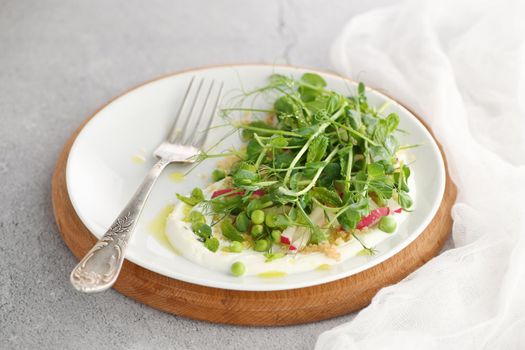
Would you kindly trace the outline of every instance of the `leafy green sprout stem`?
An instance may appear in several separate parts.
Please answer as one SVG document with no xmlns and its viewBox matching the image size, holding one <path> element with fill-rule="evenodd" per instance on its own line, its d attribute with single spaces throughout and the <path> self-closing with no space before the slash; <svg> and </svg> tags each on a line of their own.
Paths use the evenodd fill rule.
<svg viewBox="0 0 525 350">
<path fill-rule="evenodd" d="M 272 129 L 268 129 L 251 126 L 247 124 L 241 123 L 237 123 L 233 125 L 240 129 L 250 130 L 252 131 L 264 133 L 269 134 L 274 134 L 301 138 L 304 136 L 296 133 L 283 130 Z"/>
<path fill-rule="evenodd" d="M 238 212 L 245 210 L 255 190 L 261 190 L 269 201 L 257 204 L 257 208 L 269 208 L 270 213 L 282 212 L 288 226 L 309 227 L 316 236 L 315 242 L 326 239 L 325 230 L 333 229 L 336 222 L 354 235 L 357 220 L 369 212 L 370 193 L 373 192 L 388 200 L 397 191 L 396 201 L 401 197 L 407 207 L 412 204 L 406 190 L 405 171 L 402 163 L 398 169 L 394 156 L 398 150 L 413 148 L 418 145 L 399 146 L 385 142 L 385 137 L 392 132 L 404 132 L 396 125 L 388 124 L 390 116 L 385 117 L 381 114 L 387 109 L 386 104 L 376 108 L 367 103 L 364 84 L 359 84 L 355 95 L 348 97 L 326 89 L 326 82 L 319 76 L 305 74 L 300 80 L 280 75 L 272 76 L 267 86 L 236 96 L 235 104 L 221 111 L 228 124 L 233 126 L 233 132 L 244 130 L 243 137 L 251 139 L 255 147 L 214 154 L 203 152 L 195 160 L 199 163 L 206 159 L 232 156 L 256 169 L 254 177 L 247 182 L 241 181 L 252 176 L 244 172 L 238 172 L 238 182 L 235 177 L 238 168 L 232 167 L 230 172 L 240 199 L 222 200 L 232 194 L 224 194 L 202 204 L 214 218 L 224 218 L 235 219 Z M 241 116 L 243 112 L 272 114 L 272 120 L 234 121 L 233 115 Z M 322 209 L 329 227 L 321 228 L 315 225 L 306 213 L 310 213 L 316 207 Z M 273 108 L 260 108 L 256 100 L 262 97 L 274 101 Z M 380 179 L 371 174 L 377 174 L 378 168 L 391 169 Z M 265 230 L 258 239 L 268 239 L 269 231 Z M 371 248 L 364 246 L 359 237 L 354 237 L 371 253 Z M 285 143 L 275 138 L 284 138 Z M 383 129 L 376 127 L 381 124 Z M 398 181 L 393 180 L 394 174 Z"/>
<path fill-rule="evenodd" d="M 288 190 L 286 187 L 280 187 L 279 190 L 282 193 L 286 195 L 298 197 L 306 193 L 314 187 L 319 177 L 326 166 L 335 155 L 339 149 L 338 148 L 334 148 L 334 149 L 326 158 L 324 162 L 324 166 L 320 167 L 317 171 L 313 178 L 310 182 L 309 185 L 300 191 L 296 192 Z"/>
<path fill-rule="evenodd" d="M 369 247 L 363 243 L 361 239 L 353 232 L 351 232 L 351 234 L 359 243 L 363 248 L 364 249 L 369 252 L 370 255 L 373 255 L 375 252 L 374 248 Z"/>
<path fill-rule="evenodd" d="M 266 109 L 248 108 L 224 108 L 220 111 L 223 112 L 228 113 L 234 111 L 241 111 L 252 112 L 271 113 L 275 113 L 275 111 L 271 109 Z"/>
<path fill-rule="evenodd" d="M 292 171 L 291 168 L 295 167 L 297 163 L 308 149 L 313 140 L 317 137 L 329 126 L 331 122 L 335 121 L 342 113 L 344 111 L 345 103 L 338 111 L 333 114 L 329 121 L 324 123 L 320 125 L 314 134 L 312 134 L 305 144 L 298 153 L 293 160 L 290 165 L 290 169 L 286 172 L 285 176 L 283 180 L 283 185 L 286 186 L 289 180 Z"/>
<path fill-rule="evenodd" d="M 371 144 L 375 146 L 379 146 L 379 144 L 375 142 L 366 136 L 350 127 L 340 123 L 334 121 L 333 124 L 341 128 L 346 130 L 355 136 L 367 141 Z"/>
<path fill-rule="evenodd" d="M 349 191 L 350 186 L 351 176 L 352 172 L 351 172 L 353 164 L 353 150 L 351 147 L 348 153 L 347 164 L 347 166 L 345 179 L 345 183 L 344 183 L 346 192 L 347 191 Z"/>
</svg>

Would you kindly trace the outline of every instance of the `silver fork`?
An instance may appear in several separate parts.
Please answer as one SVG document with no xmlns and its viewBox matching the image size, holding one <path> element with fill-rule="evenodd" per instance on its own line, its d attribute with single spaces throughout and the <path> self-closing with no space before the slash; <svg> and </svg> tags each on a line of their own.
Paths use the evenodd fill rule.
<svg viewBox="0 0 525 350">
<path fill-rule="evenodd" d="M 201 93 L 205 79 L 201 79 L 195 88 L 195 77 L 193 77 L 185 93 L 183 101 L 179 109 L 171 130 L 167 137 L 154 152 L 154 156 L 159 159 L 149 172 L 126 206 L 103 236 L 70 273 L 70 281 L 77 290 L 88 293 L 104 291 L 114 284 L 120 272 L 124 259 L 127 246 L 145 203 L 156 180 L 169 163 L 193 163 L 205 141 L 221 96 L 224 84 L 222 82 L 218 90 L 214 89 L 215 81 L 211 81 L 206 93 Z M 191 120 L 195 113 L 198 114 L 194 132 L 189 132 L 188 128 Z M 205 124 L 206 128 L 200 136 L 195 132 L 200 124 Z M 189 100 L 191 100 L 189 110 L 185 113 Z M 178 130 L 178 124 L 184 122 L 182 128 Z M 186 115 L 186 120 L 181 120 L 181 115 Z M 200 101 L 203 95 L 205 95 L 204 101 Z M 212 101 L 211 110 L 209 105 Z"/>
</svg>

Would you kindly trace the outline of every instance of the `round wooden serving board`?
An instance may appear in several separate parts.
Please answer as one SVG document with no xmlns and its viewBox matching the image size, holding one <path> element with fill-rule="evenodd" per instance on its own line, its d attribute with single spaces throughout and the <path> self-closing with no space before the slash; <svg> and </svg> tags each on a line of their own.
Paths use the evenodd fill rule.
<svg viewBox="0 0 525 350">
<path fill-rule="evenodd" d="M 431 222 L 416 240 L 397 254 L 376 266 L 349 277 L 332 282 L 305 288 L 268 292 L 238 291 L 206 287 L 172 279 L 148 270 L 126 260 L 114 288 L 121 293 L 138 301 L 163 311 L 195 319 L 213 322 L 240 325 L 265 326 L 287 325 L 311 322 L 343 315 L 360 309 L 369 304 L 374 295 L 382 288 L 398 282 L 436 255 L 440 250 L 448 237 L 452 226 L 451 209 L 456 196 L 456 188 L 447 173 L 445 192 L 439 209 Z M 85 121 L 68 140 L 57 162 L 52 181 L 52 202 L 57 225 L 66 244 L 79 260 L 84 256 L 97 240 L 83 224 L 77 215 L 70 201 L 67 190 L 65 174 L 67 161 L 70 149 L 78 134 L 95 113 Z"/>
</svg>

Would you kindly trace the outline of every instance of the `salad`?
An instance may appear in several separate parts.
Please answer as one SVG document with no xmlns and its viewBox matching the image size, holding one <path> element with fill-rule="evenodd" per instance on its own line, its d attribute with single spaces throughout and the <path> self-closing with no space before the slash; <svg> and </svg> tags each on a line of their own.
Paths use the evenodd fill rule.
<svg viewBox="0 0 525 350">
<path fill-rule="evenodd" d="M 245 147 L 222 153 L 201 152 L 196 162 L 220 156 L 218 166 L 211 174 L 212 184 L 207 188 L 194 188 L 190 195 L 176 194 L 184 207 L 182 220 L 191 228 L 192 239 L 214 254 L 224 253 L 237 254 L 248 251 L 262 256 L 266 263 L 300 254 L 321 254 L 335 261 L 341 259 L 337 247 L 353 239 L 361 245 L 363 252 L 373 255 L 374 249 L 364 243 L 362 238 L 372 229 L 378 229 L 383 233 L 392 234 L 398 226 L 396 215 L 409 211 L 413 204 L 408 183 L 411 170 L 401 154 L 410 146 L 401 147 L 399 141 L 399 116 L 394 113 L 384 115 L 385 106 L 373 106 L 368 104 L 364 83 L 359 83 L 355 92 L 349 97 L 328 89 L 325 80 L 317 74 L 307 72 L 299 79 L 281 75 L 270 75 L 269 84 L 245 95 L 250 96 L 262 94 L 273 101 L 273 109 L 240 108 L 223 108 L 222 113 L 232 130 L 240 133 Z M 238 276 L 245 274 L 247 267 L 241 260 L 230 263 L 231 274 Z M 234 113 L 250 113 L 250 119 L 233 118 Z"/>
</svg>

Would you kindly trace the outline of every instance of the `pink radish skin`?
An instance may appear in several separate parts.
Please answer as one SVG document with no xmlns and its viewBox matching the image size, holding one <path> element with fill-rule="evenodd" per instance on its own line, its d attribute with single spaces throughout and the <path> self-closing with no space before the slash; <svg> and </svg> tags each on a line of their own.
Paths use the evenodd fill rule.
<svg viewBox="0 0 525 350">
<path fill-rule="evenodd" d="M 287 245 L 291 244 L 291 242 L 289 238 L 285 236 L 282 236 L 282 234 L 280 240 L 282 244 L 287 244 Z"/>
<path fill-rule="evenodd" d="M 255 190 L 252 195 L 252 196 L 257 197 L 259 197 L 265 195 L 265 191 L 260 189 L 259 190 Z"/>
<path fill-rule="evenodd" d="M 229 189 L 223 189 L 213 192 L 211 197 L 212 199 L 217 197 L 228 193 L 227 197 L 239 195 L 243 195 L 244 193 L 244 191 L 242 190 L 238 191 L 235 189 L 231 188 Z M 238 192 L 233 192 L 236 191 Z M 231 193 L 232 192 L 234 193 Z"/>
<path fill-rule="evenodd" d="M 372 210 L 367 216 L 363 217 L 357 225 L 356 228 L 360 230 L 366 227 L 370 227 L 376 223 L 384 216 L 386 216 L 390 214 L 390 209 L 387 207 L 383 207 Z"/>
</svg>

